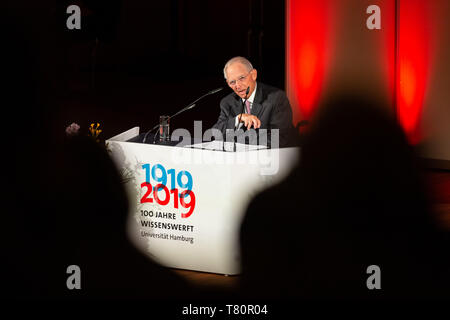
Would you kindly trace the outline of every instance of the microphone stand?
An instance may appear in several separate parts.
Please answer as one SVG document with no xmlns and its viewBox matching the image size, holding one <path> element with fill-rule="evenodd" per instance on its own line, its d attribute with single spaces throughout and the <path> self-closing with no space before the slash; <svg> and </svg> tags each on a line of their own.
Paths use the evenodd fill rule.
<svg viewBox="0 0 450 320">
<path fill-rule="evenodd" d="M 245 104 L 248 98 L 248 94 L 249 94 L 250 87 L 248 87 L 246 91 L 246 95 L 244 100 L 242 104 L 242 112 L 239 116 L 237 125 L 237 129 L 239 127 L 240 121 L 243 113 L 245 113 Z M 233 147 L 233 152 L 236 152 L 236 141 L 237 137 L 235 136 L 234 135 L 233 142 L 234 142 Z M 236 131 L 236 128 L 235 129 Z"/>
<path fill-rule="evenodd" d="M 168 120 L 186 111 L 195 107 L 197 102 L 204 98 L 205 97 L 216 93 L 224 89 L 222 87 L 210 91 L 200 97 L 194 101 L 184 108 L 174 114 L 170 116 L 169 116 Z M 158 129 L 159 125 L 160 124 L 156 125 L 145 134 L 144 138 L 142 143 L 145 143 L 148 135 L 150 133 L 157 129 Z M 153 143 L 155 143 L 156 137 L 157 135 L 155 134 L 154 138 Z"/>
<path fill-rule="evenodd" d="M 197 105 L 195 103 L 188 106 L 189 107 L 184 108 L 173 115 L 169 117 L 167 121 L 168 121 L 172 118 L 183 112 L 193 108 Z M 158 124 L 149 131 L 150 132 L 158 128 L 160 125 Z M 156 138 L 159 135 L 157 134 L 154 135 L 153 144 L 155 144 Z M 143 143 L 145 143 L 146 138 L 147 134 L 144 138 Z M 158 131 L 157 131 L 158 133 L 160 132 Z"/>
</svg>

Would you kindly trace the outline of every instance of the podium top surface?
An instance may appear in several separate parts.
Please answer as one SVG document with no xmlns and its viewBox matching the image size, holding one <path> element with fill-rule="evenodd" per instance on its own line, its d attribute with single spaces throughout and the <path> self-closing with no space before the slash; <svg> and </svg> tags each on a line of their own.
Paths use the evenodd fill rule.
<svg viewBox="0 0 450 320">
<path fill-rule="evenodd" d="M 159 141 L 159 139 L 155 139 L 153 134 L 148 135 L 145 143 L 142 142 L 146 133 L 139 133 L 140 129 L 139 127 L 135 127 L 106 140 L 106 142 L 115 142 L 130 143 L 147 144 L 155 146 L 178 147 L 213 151 L 236 152 L 243 152 L 270 149 L 269 147 L 265 145 L 245 144 L 227 141 L 221 141 L 217 140 L 211 141 L 203 141 L 190 137 L 190 139 L 181 139 L 178 141 Z"/>
</svg>

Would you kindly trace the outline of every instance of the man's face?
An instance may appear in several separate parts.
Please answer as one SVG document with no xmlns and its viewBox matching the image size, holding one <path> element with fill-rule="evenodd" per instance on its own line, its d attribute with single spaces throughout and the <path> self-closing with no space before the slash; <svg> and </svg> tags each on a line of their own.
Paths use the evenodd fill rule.
<svg viewBox="0 0 450 320">
<path fill-rule="evenodd" d="M 246 97 L 246 91 L 249 86 L 250 88 L 248 95 L 248 98 L 252 94 L 255 88 L 256 84 L 257 73 L 256 69 L 253 69 L 249 72 L 244 65 L 238 62 L 235 62 L 226 68 L 227 82 L 230 87 L 237 95 L 243 99 L 247 98 Z"/>
</svg>

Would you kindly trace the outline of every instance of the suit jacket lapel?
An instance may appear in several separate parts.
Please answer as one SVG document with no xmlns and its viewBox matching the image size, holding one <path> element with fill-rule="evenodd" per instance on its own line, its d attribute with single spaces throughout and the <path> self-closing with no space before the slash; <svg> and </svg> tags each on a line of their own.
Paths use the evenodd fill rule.
<svg viewBox="0 0 450 320">
<path fill-rule="evenodd" d="M 251 114 L 256 116 L 259 117 L 259 115 L 262 109 L 262 103 L 264 100 L 263 84 L 259 83 L 257 85 L 257 88 L 251 111 Z"/>
<path fill-rule="evenodd" d="M 236 116 L 244 111 L 243 110 L 242 101 L 240 97 L 235 94 L 235 102 L 233 106 L 233 109 L 235 113 L 235 117 Z"/>
<path fill-rule="evenodd" d="M 258 82 L 254 100 L 252 105 L 251 114 L 254 115 L 258 117 L 262 109 L 262 102 L 264 101 L 265 97 L 264 98 L 263 84 Z M 235 101 L 233 107 L 235 114 L 236 115 L 237 115 L 243 112 L 243 102 L 241 98 L 235 94 L 234 93 Z"/>
</svg>

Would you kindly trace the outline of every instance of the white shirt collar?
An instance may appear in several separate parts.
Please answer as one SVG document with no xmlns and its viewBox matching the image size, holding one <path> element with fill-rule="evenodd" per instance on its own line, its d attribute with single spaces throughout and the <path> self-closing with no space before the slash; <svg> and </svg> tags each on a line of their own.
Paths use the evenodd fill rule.
<svg viewBox="0 0 450 320">
<path fill-rule="evenodd" d="M 252 104 L 253 104 L 253 103 L 257 89 L 257 84 L 256 82 L 254 90 L 250 96 L 247 100 Z M 243 102 L 246 99 L 242 99 Z"/>
</svg>

